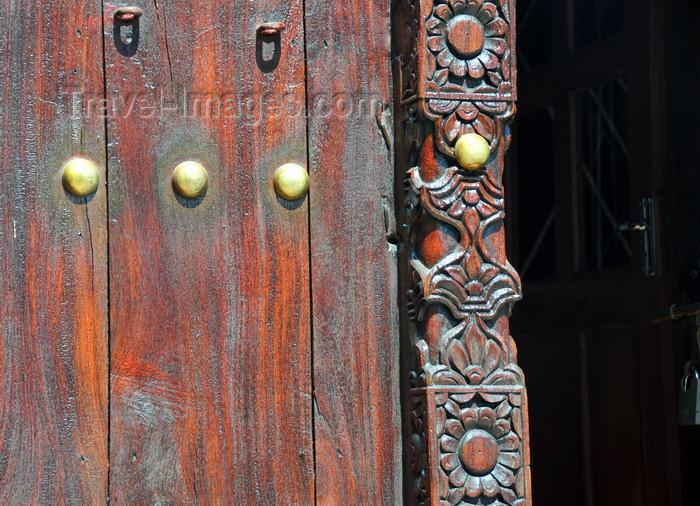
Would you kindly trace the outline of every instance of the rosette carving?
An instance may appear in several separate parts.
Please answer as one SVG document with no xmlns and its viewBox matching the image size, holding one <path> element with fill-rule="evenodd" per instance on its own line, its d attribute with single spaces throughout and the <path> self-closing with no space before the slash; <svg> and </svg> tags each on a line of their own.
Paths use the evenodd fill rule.
<svg viewBox="0 0 700 506">
<path fill-rule="evenodd" d="M 446 396 L 445 402 L 437 406 L 436 429 L 439 445 L 439 487 L 444 493 L 449 504 L 456 504 L 480 498 L 496 499 L 500 503 L 516 506 L 524 505 L 525 475 L 522 469 L 522 438 L 521 411 L 506 399 L 494 407 L 472 407 L 456 401 L 452 396 Z"/>
<path fill-rule="evenodd" d="M 405 2 L 404 10 L 408 29 L 406 33 L 414 43 L 410 48 L 400 48 L 404 63 L 403 102 L 423 99 L 490 100 L 515 100 L 515 66 L 513 46 L 515 34 L 512 25 L 514 6 L 512 0 L 416 0 Z"/>
<path fill-rule="evenodd" d="M 428 50 L 425 57 L 426 92 L 428 96 L 455 95 L 460 98 L 465 94 L 473 98 L 478 95 L 485 95 L 490 99 L 494 94 L 506 97 L 512 92 L 510 57 L 507 38 L 509 24 L 506 12 L 501 9 L 498 3 L 482 0 L 435 0 L 432 10 L 425 24 L 427 35 L 426 44 Z"/>
</svg>

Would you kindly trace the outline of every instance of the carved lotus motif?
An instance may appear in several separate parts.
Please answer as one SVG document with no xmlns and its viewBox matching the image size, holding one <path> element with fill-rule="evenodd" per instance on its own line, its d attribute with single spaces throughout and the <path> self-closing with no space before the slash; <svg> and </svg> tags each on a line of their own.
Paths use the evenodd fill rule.
<svg viewBox="0 0 700 506">
<path fill-rule="evenodd" d="M 467 77 L 477 81 L 487 76 L 497 88 L 503 80 L 498 71 L 501 59 L 508 48 L 505 38 L 508 23 L 499 15 L 497 4 L 483 0 L 442 0 L 434 8 L 426 24 L 428 34 L 427 45 L 430 52 L 434 57 L 427 60 L 428 69 L 427 74 L 439 87 L 447 83 L 450 75 L 458 79 Z"/>
<path fill-rule="evenodd" d="M 460 504 L 463 500 L 474 499 L 480 497 L 497 498 L 504 502 L 493 503 L 517 506 L 524 504 L 517 491 L 521 487 L 519 471 L 521 467 L 521 441 L 519 436 L 513 429 L 511 418 L 514 410 L 508 402 L 504 401 L 494 409 L 487 407 L 461 407 L 450 398 L 438 415 L 443 435 L 439 438 L 441 475 L 441 489 L 450 505 Z"/>
<path fill-rule="evenodd" d="M 503 305 L 519 299 L 520 295 L 515 275 L 503 266 L 497 266 L 492 263 L 483 261 L 480 254 L 472 247 L 466 252 L 460 254 L 457 258 L 457 264 L 451 263 L 451 258 L 437 265 L 426 277 L 424 281 L 424 298 L 428 301 L 440 302 L 449 308 L 456 317 L 464 318 L 474 313 L 487 317 L 493 317 L 499 312 Z"/>
</svg>

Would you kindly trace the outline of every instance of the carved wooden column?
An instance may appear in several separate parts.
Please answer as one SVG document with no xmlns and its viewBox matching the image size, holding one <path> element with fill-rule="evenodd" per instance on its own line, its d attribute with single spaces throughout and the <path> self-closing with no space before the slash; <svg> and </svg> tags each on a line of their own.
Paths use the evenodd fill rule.
<svg viewBox="0 0 700 506">
<path fill-rule="evenodd" d="M 511 0 L 402 0 L 395 7 L 393 25 L 402 121 L 398 134 L 398 166 L 407 171 L 403 245 L 408 283 L 407 313 L 410 319 L 407 331 L 413 357 L 407 394 L 408 456 L 412 502 L 420 504 L 502 504 L 523 506 L 531 504 L 527 410 L 527 400 L 522 372 L 516 364 L 516 349 L 509 332 L 510 305 L 521 297 L 520 279 L 506 259 L 504 239 L 504 194 L 502 186 L 504 155 L 510 141 L 509 124 L 515 111 L 515 2 Z"/>
</svg>

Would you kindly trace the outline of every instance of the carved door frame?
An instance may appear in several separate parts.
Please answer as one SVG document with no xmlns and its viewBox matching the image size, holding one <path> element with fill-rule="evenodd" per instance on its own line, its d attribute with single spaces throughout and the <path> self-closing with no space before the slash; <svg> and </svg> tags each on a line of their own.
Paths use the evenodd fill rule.
<svg viewBox="0 0 700 506">
<path fill-rule="evenodd" d="M 404 432 L 407 442 L 406 495 L 409 503 L 426 504 L 531 504 L 527 396 L 508 322 L 511 305 L 521 297 L 520 279 L 505 256 L 503 173 L 504 155 L 510 141 L 509 125 L 515 112 L 516 88 L 515 49 L 515 0 L 404 0 L 397 5 L 393 25 L 397 127 L 397 192 L 404 191 L 405 201 L 397 207 L 401 226 L 401 267 L 403 320 Z"/>
</svg>

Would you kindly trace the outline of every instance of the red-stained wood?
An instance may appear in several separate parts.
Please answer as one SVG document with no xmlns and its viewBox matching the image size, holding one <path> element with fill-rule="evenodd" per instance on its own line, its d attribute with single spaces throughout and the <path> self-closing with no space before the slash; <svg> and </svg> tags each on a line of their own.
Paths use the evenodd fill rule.
<svg viewBox="0 0 700 506">
<path fill-rule="evenodd" d="M 392 25 L 396 60 L 396 100 L 400 105 L 400 120 L 397 124 L 397 169 L 405 188 L 399 215 L 401 234 L 402 288 L 409 293 L 403 301 L 403 357 L 408 369 L 404 383 L 406 499 L 409 504 L 494 504 L 531 505 L 528 405 L 523 374 L 517 363 L 517 350 L 508 330 L 511 305 L 522 296 L 519 276 L 506 260 L 504 224 L 505 205 L 503 184 L 504 156 L 510 142 L 509 124 L 515 112 L 515 0 L 444 2 L 406 0 L 395 3 Z M 470 148 L 472 141 L 484 144 L 488 157 Z"/>
<path fill-rule="evenodd" d="M 0 172 L 0 504 L 106 504 L 107 495 L 107 227 L 104 176 L 104 121 L 82 115 L 79 105 L 80 91 L 90 88 L 94 93 L 102 93 L 102 59 L 101 8 L 98 1 L 72 2 L 47 0 L 42 2 L 3 2 L 0 6 L 0 111 L 2 168 Z M 78 154 L 90 158 L 101 170 L 101 183 L 95 194 L 86 198 L 69 197 L 61 185 L 61 167 L 66 160 Z"/>
<path fill-rule="evenodd" d="M 311 257 L 313 308 L 316 471 L 318 504 L 398 504 L 402 502 L 398 344 L 398 319 L 395 246 L 391 244 L 393 232 L 393 160 L 390 73 L 389 2 L 367 0 L 348 2 L 305 1 L 309 126 Z"/>
<path fill-rule="evenodd" d="M 209 2 L 164 0 L 133 3 L 142 9 L 137 50 L 119 52 L 112 35 L 113 4 L 106 4 L 106 80 L 110 107 L 116 104 L 118 113 L 108 118 L 110 194 L 111 384 L 110 497 L 114 504 L 191 503 L 264 504 L 310 504 L 314 503 L 307 200 L 286 205 L 275 197 L 271 179 L 276 167 L 285 162 L 306 163 L 303 13 L 301 1 Z M 173 167 L 186 159 L 198 160 L 209 170 L 209 191 L 193 206 L 175 198 L 170 182 Z M 279 39 L 262 40 L 255 30 L 262 22 L 284 22 L 286 26 Z M 220 115 L 197 109 L 195 93 L 207 94 L 222 106 Z M 135 95 L 141 105 L 157 107 L 127 111 Z M 180 105 L 189 93 L 188 110 Z M 161 100 L 174 110 L 161 110 Z M 235 114 L 227 106 L 243 108 Z"/>
</svg>

